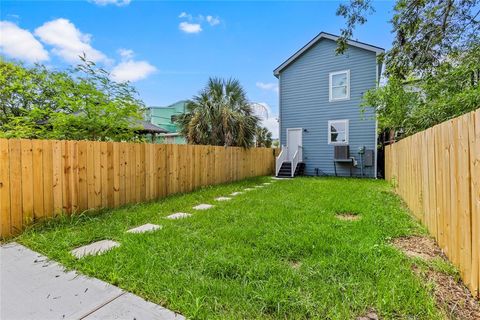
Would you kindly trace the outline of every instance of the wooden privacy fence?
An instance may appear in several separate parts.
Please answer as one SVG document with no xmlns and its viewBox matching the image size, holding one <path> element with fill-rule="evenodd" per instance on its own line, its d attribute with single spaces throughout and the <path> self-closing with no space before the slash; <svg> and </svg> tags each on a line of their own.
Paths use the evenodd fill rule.
<svg viewBox="0 0 480 320">
<path fill-rule="evenodd" d="M 386 170 L 386 179 L 394 182 L 396 192 L 403 198 L 413 213 L 428 229 L 435 238 L 450 260 L 459 268 L 463 281 L 471 290 L 474 295 L 479 295 L 480 253 L 480 108 L 478 110 L 457 118 L 444 122 L 429 129 L 406 138 L 386 148 L 385 160 Z"/>
<path fill-rule="evenodd" d="M 62 213 L 70 214 L 90 209 L 111 208 L 126 204 L 151 200 L 161 198 L 171 194 L 191 191 L 199 187 L 233 181 L 255 176 L 272 174 L 275 167 L 274 149 L 265 148 L 244 149 L 236 147 L 228 147 L 127 143 L 82 141 L 0 139 L 0 237 L 6 237 L 19 232 L 25 224 L 37 219 L 50 217 Z"/>
</svg>

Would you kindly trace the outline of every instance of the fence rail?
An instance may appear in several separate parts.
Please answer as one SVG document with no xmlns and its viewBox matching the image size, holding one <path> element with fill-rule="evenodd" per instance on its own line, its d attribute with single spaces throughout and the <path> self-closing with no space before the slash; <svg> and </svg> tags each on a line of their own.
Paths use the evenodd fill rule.
<svg viewBox="0 0 480 320">
<path fill-rule="evenodd" d="M 111 208 L 126 204 L 157 199 L 175 193 L 192 191 L 198 187 L 234 181 L 255 176 L 273 174 L 275 163 L 274 149 L 265 148 L 244 149 L 236 147 L 228 147 L 127 143 L 105 142 L 9 139 L 0 139 L 0 237 L 6 237 L 20 232 L 24 226 L 34 220 L 53 216 L 63 213 L 69 214 L 90 209 Z"/>
<path fill-rule="evenodd" d="M 387 147 L 385 156 L 386 174 L 386 179 L 394 182 L 396 192 L 403 198 L 413 213 L 428 229 L 435 238 L 450 260 L 459 268 L 463 281 L 471 290 L 473 294 L 479 296 L 480 252 L 480 108 L 478 110 L 457 118 L 444 122 L 429 129 L 411 136 Z"/>
</svg>

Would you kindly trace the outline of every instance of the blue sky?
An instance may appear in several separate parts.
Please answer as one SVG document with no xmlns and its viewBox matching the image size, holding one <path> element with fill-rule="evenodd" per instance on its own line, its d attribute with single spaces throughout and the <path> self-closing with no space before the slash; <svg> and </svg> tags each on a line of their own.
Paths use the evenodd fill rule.
<svg viewBox="0 0 480 320">
<path fill-rule="evenodd" d="M 266 121 L 267 126 L 273 129 L 278 107 L 277 81 L 271 71 L 321 31 L 338 34 L 344 20 L 334 14 L 340 2 L 332 1 L 285 2 L 236 2 L 230 1 L 188 2 L 119 0 L 93 0 L 88 1 L 2 1 L 0 5 L 0 49 L 3 56 L 29 63 L 39 61 L 51 67 L 62 69 L 74 63 L 78 52 L 86 51 L 88 56 L 112 72 L 117 80 L 131 80 L 147 105 L 167 105 L 176 101 L 190 98 L 202 88 L 210 76 L 238 78 L 247 91 L 250 100 L 269 105 L 271 121 Z M 388 49 L 392 41 L 391 26 L 388 22 L 392 14 L 393 1 L 375 2 L 376 13 L 370 17 L 366 25 L 357 29 L 354 36 L 358 40 Z"/>
</svg>

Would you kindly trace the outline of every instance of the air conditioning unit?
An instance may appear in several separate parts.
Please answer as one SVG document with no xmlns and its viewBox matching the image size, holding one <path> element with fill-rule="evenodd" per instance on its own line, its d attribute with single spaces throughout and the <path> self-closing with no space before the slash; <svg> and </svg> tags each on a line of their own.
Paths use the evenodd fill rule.
<svg viewBox="0 0 480 320">
<path fill-rule="evenodd" d="M 350 158 L 349 153 L 349 146 L 347 145 L 343 146 L 343 145 L 341 146 L 334 146 L 334 159 L 337 160 L 343 160 L 348 159 Z"/>
</svg>

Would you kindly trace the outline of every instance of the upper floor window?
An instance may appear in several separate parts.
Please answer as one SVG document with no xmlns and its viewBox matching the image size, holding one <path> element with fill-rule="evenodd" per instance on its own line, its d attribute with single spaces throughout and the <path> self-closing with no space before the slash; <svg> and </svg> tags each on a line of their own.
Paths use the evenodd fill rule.
<svg viewBox="0 0 480 320">
<path fill-rule="evenodd" d="M 331 120 L 329 121 L 328 122 L 328 144 L 340 144 L 344 145 L 348 144 L 349 136 L 349 121 L 347 120 Z"/>
<path fill-rule="evenodd" d="M 350 100 L 350 70 L 343 70 L 345 71 L 333 72 L 329 74 L 329 101 Z"/>
</svg>

